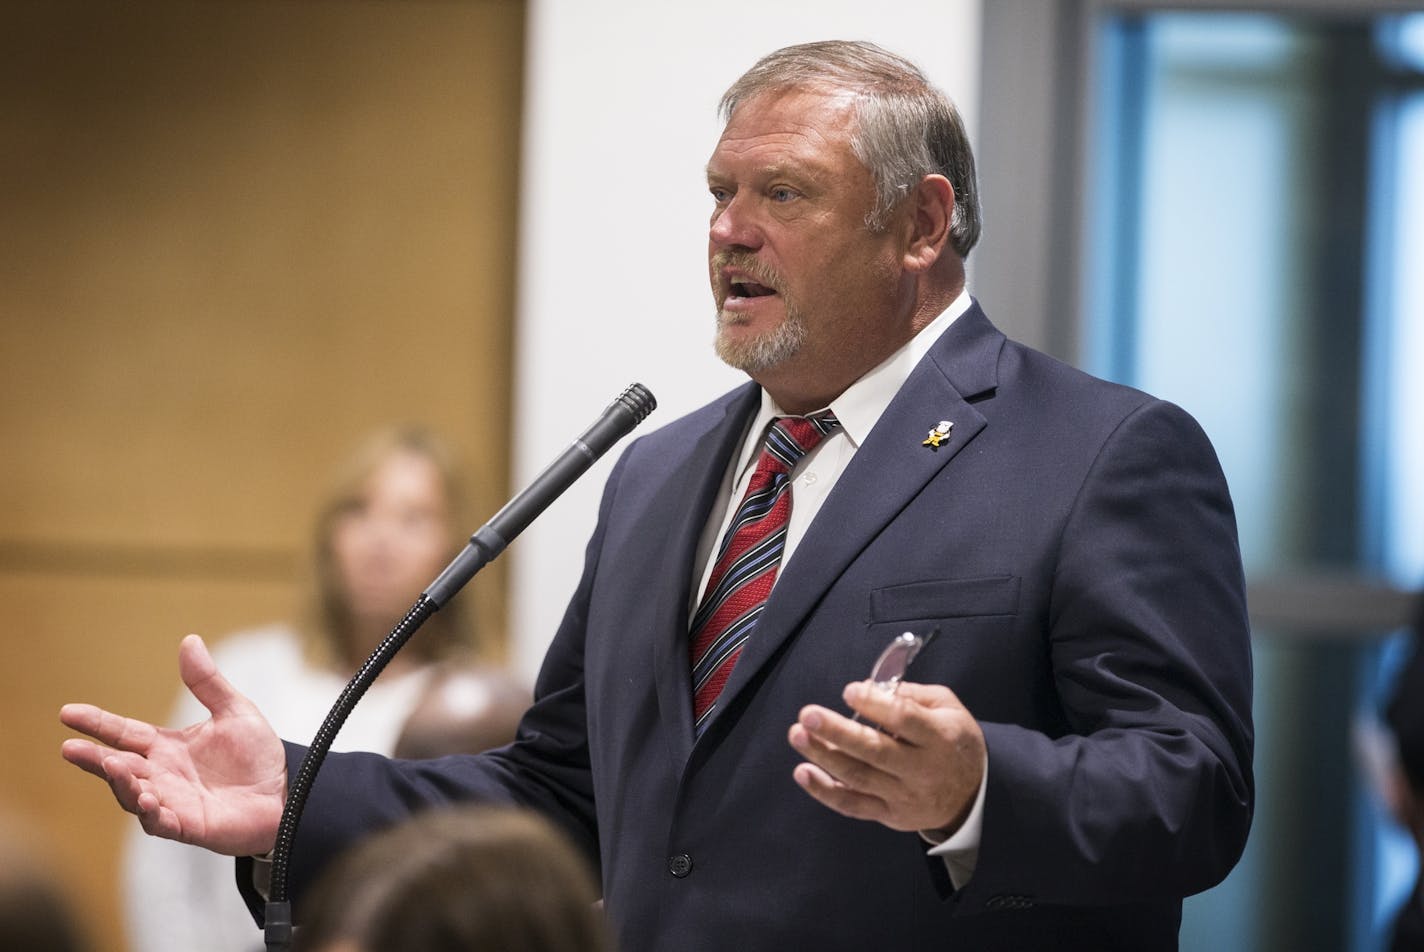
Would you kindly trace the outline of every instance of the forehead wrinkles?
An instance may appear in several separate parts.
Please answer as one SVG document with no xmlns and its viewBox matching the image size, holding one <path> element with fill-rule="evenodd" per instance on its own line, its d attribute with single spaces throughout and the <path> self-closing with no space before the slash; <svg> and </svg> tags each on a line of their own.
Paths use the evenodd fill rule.
<svg viewBox="0 0 1424 952">
<path fill-rule="evenodd" d="M 779 133 L 722 138 L 708 163 L 707 172 L 709 176 L 736 171 L 743 174 L 757 174 L 770 177 L 791 173 L 821 179 L 832 170 L 833 164 L 829 160 L 836 146 L 818 134 Z"/>
<path fill-rule="evenodd" d="M 850 135 L 854 119 L 854 95 L 794 89 L 782 92 L 761 94 L 738 106 L 723 131 L 709 164 L 709 173 L 721 160 L 754 162 L 776 168 L 789 163 L 827 170 L 852 153 Z"/>
</svg>

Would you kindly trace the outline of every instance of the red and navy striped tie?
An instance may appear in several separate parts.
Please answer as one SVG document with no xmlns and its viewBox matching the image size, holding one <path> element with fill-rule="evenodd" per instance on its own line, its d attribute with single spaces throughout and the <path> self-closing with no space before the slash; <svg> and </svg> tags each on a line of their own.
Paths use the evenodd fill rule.
<svg viewBox="0 0 1424 952">
<path fill-rule="evenodd" d="M 691 623 L 692 678 L 696 732 L 700 735 L 774 585 L 783 551 L 791 506 L 790 473 L 794 465 L 840 425 L 833 415 L 827 412 L 814 417 L 778 417 L 768 429 L 764 447 L 743 499 L 721 543 L 706 590 Z"/>
</svg>

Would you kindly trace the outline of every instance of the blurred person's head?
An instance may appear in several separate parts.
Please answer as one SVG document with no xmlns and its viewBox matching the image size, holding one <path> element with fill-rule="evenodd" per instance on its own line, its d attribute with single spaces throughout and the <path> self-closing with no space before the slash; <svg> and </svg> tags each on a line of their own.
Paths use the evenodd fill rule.
<svg viewBox="0 0 1424 952">
<path fill-rule="evenodd" d="M 318 511 L 314 528 L 314 619 L 306 628 L 308 654 L 314 661 L 342 669 L 353 669 L 369 655 L 464 544 L 461 494 L 450 452 L 431 432 L 417 426 L 384 429 L 367 439 L 338 471 Z M 425 661 L 446 657 L 471 644 L 471 630 L 460 599 L 453 599 L 423 625 L 421 632 L 403 649 L 403 657 Z"/>
<path fill-rule="evenodd" d="M 568 841 L 538 815 L 509 808 L 481 806 L 440 810 L 420 815 L 363 842 L 333 862 L 301 906 L 295 941 L 296 952 L 477 952 L 518 949 L 522 952 L 602 952 L 610 947 L 596 903 L 598 895 L 590 869 Z"/>
<path fill-rule="evenodd" d="M 8 952 L 83 952 L 88 946 L 71 907 L 57 880 L 51 875 L 39 844 L 22 832 L 17 823 L 0 816 L 0 948 Z"/>
</svg>

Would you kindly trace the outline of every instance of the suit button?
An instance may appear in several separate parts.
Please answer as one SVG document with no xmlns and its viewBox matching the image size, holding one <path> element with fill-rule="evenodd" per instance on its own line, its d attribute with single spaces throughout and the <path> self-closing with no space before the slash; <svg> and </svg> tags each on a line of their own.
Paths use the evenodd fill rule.
<svg viewBox="0 0 1424 952">
<path fill-rule="evenodd" d="M 674 855 L 669 858 L 668 865 L 669 872 L 676 878 L 684 878 L 688 876 L 692 870 L 693 866 L 693 861 L 689 854 L 682 853 Z"/>
<path fill-rule="evenodd" d="M 997 911 L 1008 910 L 1024 910 L 1034 906 L 1033 897 L 1020 895 L 996 895 L 985 902 L 986 908 Z"/>
</svg>

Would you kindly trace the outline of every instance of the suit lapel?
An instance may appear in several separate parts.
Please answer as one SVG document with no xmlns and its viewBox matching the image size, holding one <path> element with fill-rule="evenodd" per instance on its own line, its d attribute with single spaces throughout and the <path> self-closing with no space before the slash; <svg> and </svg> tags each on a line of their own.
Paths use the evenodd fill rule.
<svg viewBox="0 0 1424 952">
<path fill-rule="evenodd" d="M 993 391 L 997 384 L 997 358 L 1005 339 L 987 320 L 976 304 L 950 327 L 913 371 L 856 453 L 782 571 L 765 608 L 724 689 L 721 710 L 735 709 L 736 694 L 746 687 L 794 633 L 841 573 L 900 512 L 985 426 L 985 419 L 968 401 Z M 954 423 L 950 438 L 937 448 L 922 445 L 929 431 L 943 419 Z M 703 737 L 716 732 L 711 724 Z"/>
</svg>

